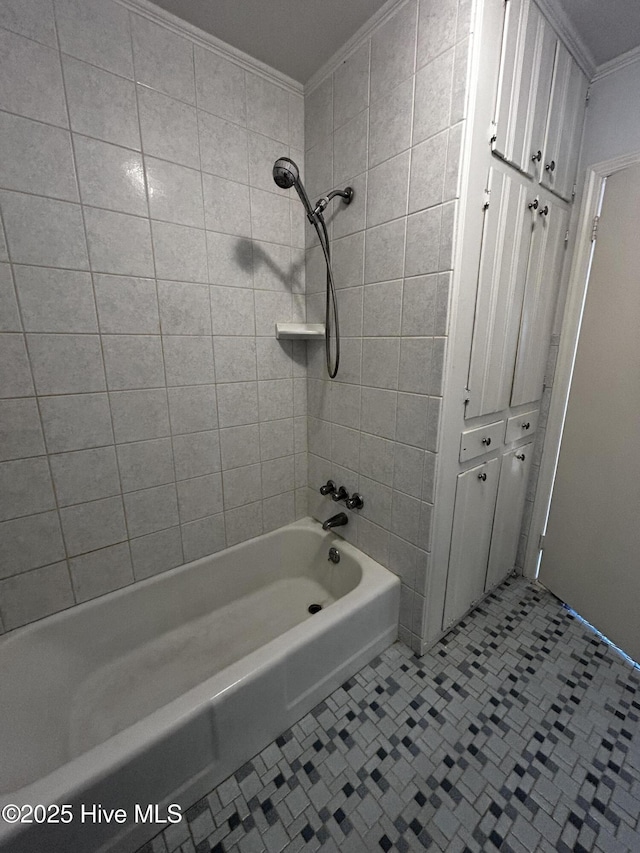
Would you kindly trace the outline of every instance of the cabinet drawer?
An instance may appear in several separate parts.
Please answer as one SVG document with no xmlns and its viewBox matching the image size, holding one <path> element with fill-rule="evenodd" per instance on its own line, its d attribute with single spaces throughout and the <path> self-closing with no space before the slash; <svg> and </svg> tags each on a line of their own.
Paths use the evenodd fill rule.
<svg viewBox="0 0 640 853">
<path fill-rule="evenodd" d="M 539 411 L 536 409 L 518 415 L 510 417 L 507 421 L 505 440 L 506 444 L 528 437 L 534 433 L 536 429 L 539 415 Z"/>
<path fill-rule="evenodd" d="M 473 458 L 500 448 L 502 445 L 502 437 L 504 433 L 504 421 L 497 422 L 467 430 L 462 433 L 460 451 L 460 461 L 463 462 Z"/>
</svg>

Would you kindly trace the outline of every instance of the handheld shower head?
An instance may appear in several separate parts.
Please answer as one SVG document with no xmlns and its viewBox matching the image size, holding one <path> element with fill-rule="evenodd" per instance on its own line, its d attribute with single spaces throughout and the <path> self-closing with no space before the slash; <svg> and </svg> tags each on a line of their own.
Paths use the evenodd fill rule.
<svg viewBox="0 0 640 853">
<path fill-rule="evenodd" d="M 299 170 L 294 161 L 286 157 L 282 157 L 275 161 L 273 168 L 273 177 L 276 184 L 283 189 L 289 189 L 299 181 Z"/>
<path fill-rule="evenodd" d="M 308 219 L 312 223 L 316 223 L 317 217 L 311 204 L 301 180 L 298 166 L 294 161 L 287 157 L 281 157 L 275 161 L 272 172 L 275 183 L 282 189 L 288 189 L 294 187 L 306 211 Z"/>
</svg>

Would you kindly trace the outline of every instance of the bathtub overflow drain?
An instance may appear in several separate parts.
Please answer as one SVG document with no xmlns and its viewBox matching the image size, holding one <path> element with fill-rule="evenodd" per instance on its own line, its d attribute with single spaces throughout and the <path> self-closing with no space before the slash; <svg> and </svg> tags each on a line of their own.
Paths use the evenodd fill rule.
<svg viewBox="0 0 640 853">
<path fill-rule="evenodd" d="M 315 604 L 311 604 L 308 608 L 308 612 L 311 614 L 314 614 L 322 610 L 322 605 L 314 603 Z"/>
</svg>

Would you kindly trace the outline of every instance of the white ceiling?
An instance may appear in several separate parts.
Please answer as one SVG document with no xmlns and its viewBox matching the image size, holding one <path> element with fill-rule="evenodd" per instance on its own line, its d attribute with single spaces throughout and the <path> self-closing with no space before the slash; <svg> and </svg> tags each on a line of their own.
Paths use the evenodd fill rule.
<svg viewBox="0 0 640 853">
<path fill-rule="evenodd" d="M 304 84 L 383 4 L 386 0 L 153 0 L 157 5 Z M 549 4 L 560 8 L 593 58 L 595 65 L 600 65 L 640 45 L 640 0 L 546 0 Z"/>
<path fill-rule="evenodd" d="M 301 83 L 305 83 L 387 0 L 153 0 L 157 5 L 278 70 Z"/>
</svg>

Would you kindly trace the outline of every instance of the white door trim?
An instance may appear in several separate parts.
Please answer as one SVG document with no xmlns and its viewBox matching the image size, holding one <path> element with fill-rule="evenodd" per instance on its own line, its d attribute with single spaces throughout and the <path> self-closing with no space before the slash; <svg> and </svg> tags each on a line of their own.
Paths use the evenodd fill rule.
<svg viewBox="0 0 640 853">
<path fill-rule="evenodd" d="M 593 221 L 599 209 L 604 181 L 609 175 L 640 162 L 640 151 L 633 154 L 592 165 L 587 169 L 578 225 L 576 247 L 573 255 L 562 325 L 558 356 L 552 391 L 539 473 L 524 563 L 524 576 L 535 579 L 538 575 L 540 556 L 539 542 L 546 529 L 575 359 L 587 290 L 593 247 L 592 237 Z"/>
</svg>

